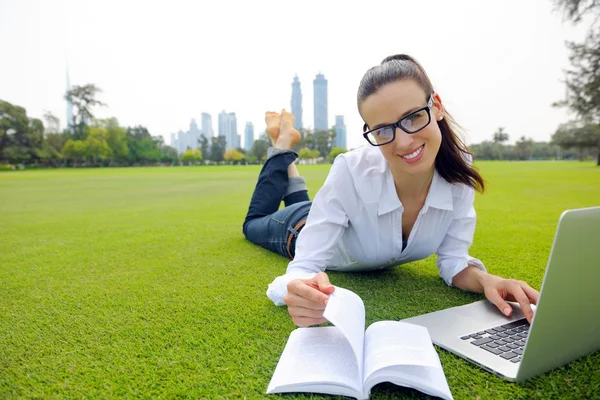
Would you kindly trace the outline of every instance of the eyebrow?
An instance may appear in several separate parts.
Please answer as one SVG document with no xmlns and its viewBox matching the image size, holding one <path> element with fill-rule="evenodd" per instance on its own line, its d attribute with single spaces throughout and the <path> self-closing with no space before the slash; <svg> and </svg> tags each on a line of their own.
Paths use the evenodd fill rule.
<svg viewBox="0 0 600 400">
<path fill-rule="evenodd" d="M 418 106 L 410 109 L 401 115 L 399 119 L 396 121 L 391 123 L 387 123 L 379 124 L 369 129 L 372 130 L 377 129 L 385 126 L 390 125 L 398 121 L 416 111 L 423 108 L 423 106 Z M 364 124 L 368 126 L 366 123 Z"/>
</svg>

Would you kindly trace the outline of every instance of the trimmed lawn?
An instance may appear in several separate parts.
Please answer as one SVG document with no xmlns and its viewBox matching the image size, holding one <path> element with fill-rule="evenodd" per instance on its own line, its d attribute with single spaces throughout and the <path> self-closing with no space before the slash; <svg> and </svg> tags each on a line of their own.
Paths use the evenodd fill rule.
<svg viewBox="0 0 600 400">
<path fill-rule="evenodd" d="M 269 282 L 285 271 L 287 260 L 245 241 L 240 229 L 259 170 L 259 166 L 49 170 L 0 173 L 0 398 L 135 398 L 278 398 L 264 393 L 293 325 L 284 307 L 275 307 L 264 295 Z M 491 273 L 525 280 L 539 290 L 559 215 L 566 209 L 600 205 L 600 168 L 588 162 L 478 162 L 479 169 L 489 185 L 485 195 L 476 197 L 478 224 L 471 254 L 484 262 Z M 477 300 L 483 297 L 447 287 L 437 275 L 434 256 L 389 270 L 370 273 L 329 273 L 332 283 L 356 292 L 366 304 L 367 325 L 379 320 L 396 320 Z M 591 398 L 600 396 L 600 352 L 518 385 L 506 382 L 449 353 L 438 349 L 454 398 Z M 424 397 L 421 393 L 389 384 L 376 385 L 370 398 Z M 325 179 L 330 165 L 299 166 L 308 183 L 313 196 Z M 288 395 L 284 398 L 330 398 L 317 395 Z"/>
</svg>

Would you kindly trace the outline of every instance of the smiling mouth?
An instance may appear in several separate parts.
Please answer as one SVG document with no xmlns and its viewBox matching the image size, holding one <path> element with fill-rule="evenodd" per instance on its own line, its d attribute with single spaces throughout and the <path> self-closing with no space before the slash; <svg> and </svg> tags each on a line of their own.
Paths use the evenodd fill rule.
<svg viewBox="0 0 600 400">
<path fill-rule="evenodd" d="M 420 154 L 423 150 L 424 146 L 424 144 L 417 149 L 413 152 L 409 154 L 401 156 L 404 159 L 410 160 L 420 155 Z"/>
</svg>

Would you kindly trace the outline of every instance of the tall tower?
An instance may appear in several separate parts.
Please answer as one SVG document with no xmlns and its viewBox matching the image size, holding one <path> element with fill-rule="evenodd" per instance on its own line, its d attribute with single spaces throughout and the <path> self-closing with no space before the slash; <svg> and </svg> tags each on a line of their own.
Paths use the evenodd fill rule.
<svg viewBox="0 0 600 400">
<path fill-rule="evenodd" d="M 303 124 L 302 123 L 302 94 L 300 82 L 297 74 L 294 78 L 292 85 L 291 110 L 291 111 L 295 118 L 294 128 L 298 130 L 302 128 Z"/>
<path fill-rule="evenodd" d="M 245 132 L 245 150 L 249 150 L 252 148 L 254 141 L 254 127 L 252 122 L 248 122 L 246 123 Z"/>
<path fill-rule="evenodd" d="M 74 121 L 73 120 L 73 107 L 71 98 L 69 94 L 69 93 L 71 89 L 69 75 L 68 65 L 67 63 L 66 74 L 66 93 L 67 97 L 66 100 L 67 104 L 66 105 L 66 123 L 65 125 L 67 130 L 70 130 L 73 126 Z"/>
<path fill-rule="evenodd" d="M 328 95 L 327 88 L 328 82 L 322 73 L 318 73 L 313 81 L 314 89 L 314 131 L 321 131 L 329 129 L 328 124 Z"/>
<path fill-rule="evenodd" d="M 226 150 L 233 149 L 240 147 L 240 137 L 237 133 L 237 121 L 236 116 L 234 112 L 229 113 L 222 111 L 218 117 L 219 126 L 218 131 L 218 136 L 224 136 L 226 140 Z"/>
<path fill-rule="evenodd" d="M 336 135 L 333 142 L 333 147 L 340 147 L 347 150 L 347 138 L 346 127 L 344 123 L 344 115 L 339 115 L 334 118 L 336 118 L 335 129 Z"/>
<path fill-rule="evenodd" d="M 203 112 L 202 115 L 201 125 L 202 135 L 209 139 L 214 136 L 212 125 L 212 118 L 210 114 L 208 113 Z"/>
</svg>

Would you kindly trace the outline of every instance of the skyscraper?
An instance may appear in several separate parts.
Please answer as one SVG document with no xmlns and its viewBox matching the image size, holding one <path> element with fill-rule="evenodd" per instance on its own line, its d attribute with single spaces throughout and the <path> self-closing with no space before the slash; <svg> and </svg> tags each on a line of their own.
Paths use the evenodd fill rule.
<svg viewBox="0 0 600 400">
<path fill-rule="evenodd" d="M 235 112 L 227 113 L 223 111 L 218 115 L 219 123 L 218 132 L 219 136 L 224 136 L 226 140 L 226 150 L 233 149 L 240 147 L 241 143 L 240 135 L 237 134 L 237 121 L 236 117 Z"/>
<path fill-rule="evenodd" d="M 335 129 L 336 135 L 333 142 L 332 146 L 336 147 L 340 147 L 347 150 L 347 138 L 346 127 L 344 123 L 344 115 L 339 115 L 334 118 L 336 118 Z"/>
<path fill-rule="evenodd" d="M 69 75 L 68 66 L 67 64 L 66 77 L 66 86 L 67 96 L 66 103 L 67 101 L 66 110 L 66 123 L 65 125 L 67 130 L 70 130 L 74 123 L 73 116 L 73 107 L 72 103 L 71 98 L 68 94 L 69 93 L 71 89 Z"/>
<path fill-rule="evenodd" d="M 210 114 L 208 113 L 203 112 L 202 115 L 202 120 L 201 125 L 202 135 L 209 139 L 214 136 L 214 134 L 212 126 L 212 118 Z"/>
<path fill-rule="evenodd" d="M 322 73 L 318 73 L 313 81 L 314 89 L 314 131 L 321 131 L 329 129 L 328 122 L 328 108 L 327 81 Z"/>
<path fill-rule="evenodd" d="M 254 141 L 254 127 L 251 121 L 246 123 L 245 132 L 245 147 L 244 145 L 245 150 L 249 150 L 252 148 Z"/>
<path fill-rule="evenodd" d="M 177 134 L 177 147 L 179 154 L 180 154 L 186 151 L 188 146 L 186 133 L 181 130 L 179 130 Z"/>
<path fill-rule="evenodd" d="M 294 127 L 298 130 L 302 128 L 303 124 L 302 123 L 302 95 L 300 83 L 298 76 L 296 75 L 292 84 L 291 110 L 292 114 L 294 115 L 295 119 Z"/>
<path fill-rule="evenodd" d="M 197 124 L 195 119 L 192 119 L 190 123 L 190 127 L 188 133 L 187 131 L 187 136 L 188 146 L 193 149 L 194 148 L 199 148 L 200 146 L 199 141 L 201 136 L 201 132 Z"/>
</svg>

